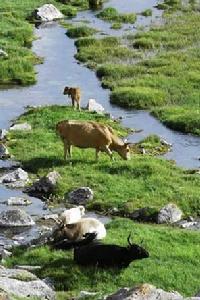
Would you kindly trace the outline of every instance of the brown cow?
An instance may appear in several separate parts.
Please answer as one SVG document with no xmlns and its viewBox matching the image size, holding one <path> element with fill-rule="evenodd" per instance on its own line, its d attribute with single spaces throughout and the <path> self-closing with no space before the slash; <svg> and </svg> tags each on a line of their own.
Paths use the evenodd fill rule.
<svg viewBox="0 0 200 300">
<path fill-rule="evenodd" d="M 77 107 L 80 111 L 80 105 L 81 93 L 80 88 L 76 87 L 67 87 L 67 85 L 64 89 L 63 94 L 66 95 L 70 96 L 72 100 L 72 105 L 75 109 L 75 102 Z"/>
<path fill-rule="evenodd" d="M 92 148 L 96 149 L 96 160 L 98 160 L 99 153 L 100 151 L 105 152 L 109 155 L 112 160 L 112 150 L 117 152 L 123 159 L 130 159 L 130 152 L 129 143 L 125 143 L 119 138 L 115 134 L 112 128 L 108 126 L 95 122 L 80 121 L 74 120 L 63 120 L 56 125 L 56 131 L 60 136 L 64 143 L 64 159 L 66 159 L 66 155 L 71 158 L 71 146 L 73 145 L 82 148 Z"/>
</svg>

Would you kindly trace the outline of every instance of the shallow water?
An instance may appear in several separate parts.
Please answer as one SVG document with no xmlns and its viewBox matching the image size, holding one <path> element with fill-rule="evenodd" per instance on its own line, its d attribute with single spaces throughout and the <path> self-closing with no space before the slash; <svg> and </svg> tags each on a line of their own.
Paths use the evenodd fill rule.
<svg viewBox="0 0 200 300">
<path fill-rule="evenodd" d="M 73 39 L 69 39 L 65 34 L 66 30 L 54 22 L 50 24 L 46 24 L 35 30 L 38 39 L 33 44 L 33 50 L 38 55 L 44 57 L 44 64 L 36 66 L 37 76 L 37 84 L 29 87 L 16 87 L 5 89 L 0 91 L 0 128 L 8 128 L 12 120 L 24 111 L 24 107 L 28 105 L 63 104 L 70 105 L 70 100 L 62 94 L 64 85 L 75 86 L 79 86 L 83 92 L 82 99 L 82 106 L 86 105 L 89 98 L 94 98 L 104 106 L 106 110 L 116 117 L 123 116 L 122 121 L 123 125 L 133 128 L 144 130 L 139 134 L 130 135 L 129 140 L 135 142 L 144 137 L 150 134 L 157 134 L 161 136 L 169 142 L 173 144 L 172 151 L 165 156 L 169 159 L 174 159 L 178 165 L 188 168 L 200 168 L 200 161 L 196 158 L 200 156 L 200 138 L 185 134 L 182 134 L 168 129 L 146 111 L 141 111 L 127 110 L 110 104 L 109 99 L 109 90 L 101 88 L 101 84 L 94 72 L 77 63 L 74 57 L 76 50 Z M 126 0 L 126 5 L 120 0 L 111 0 L 104 6 L 113 6 L 123 12 L 129 12 L 133 11 L 138 12 L 148 8 L 152 8 L 156 4 L 156 0 L 142 0 L 138 1 Z M 102 21 L 95 17 L 96 12 L 86 11 L 78 14 L 74 21 L 87 19 L 105 33 L 110 34 L 121 34 L 120 31 L 110 30 L 110 24 Z M 137 25 L 147 26 L 160 19 L 161 12 L 153 8 L 153 18 L 139 17 L 137 24 L 128 26 L 131 31 L 135 32 Z M 22 196 L 22 192 L 15 190 L 10 190 L 0 185 L 0 211 L 7 208 L 1 203 L 11 196 Z M 40 200 L 34 199 L 33 204 L 24 209 L 32 215 L 41 215 L 43 204 Z M 10 162 L 0 162 L 0 167 L 4 166 Z"/>
</svg>

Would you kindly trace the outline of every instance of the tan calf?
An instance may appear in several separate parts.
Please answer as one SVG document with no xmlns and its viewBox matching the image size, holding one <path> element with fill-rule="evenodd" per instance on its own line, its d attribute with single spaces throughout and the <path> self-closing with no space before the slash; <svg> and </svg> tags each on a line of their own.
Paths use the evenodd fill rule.
<svg viewBox="0 0 200 300">
<path fill-rule="evenodd" d="M 69 95 L 67 96 L 71 97 L 72 103 L 72 105 L 75 109 L 76 105 L 77 107 L 80 111 L 80 104 L 81 96 L 81 92 L 80 88 L 76 87 L 67 87 L 67 85 L 64 89 L 63 94 L 65 95 Z"/>
</svg>

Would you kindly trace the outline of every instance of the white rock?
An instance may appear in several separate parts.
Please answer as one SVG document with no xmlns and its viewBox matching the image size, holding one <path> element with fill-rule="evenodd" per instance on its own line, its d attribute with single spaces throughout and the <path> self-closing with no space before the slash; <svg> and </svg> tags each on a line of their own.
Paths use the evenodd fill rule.
<svg viewBox="0 0 200 300">
<path fill-rule="evenodd" d="M 97 103 L 95 99 L 89 99 L 87 106 L 87 109 L 92 112 L 103 113 L 104 111 L 104 107 L 100 104 L 98 102 Z"/>
<path fill-rule="evenodd" d="M 157 219 L 157 223 L 161 224 L 162 223 L 173 223 L 177 222 L 181 220 L 183 214 L 181 210 L 177 207 L 177 205 L 173 203 L 169 203 L 161 209 L 158 213 Z"/>
<path fill-rule="evenodd" d="M 4 159 L 9 157 L 9 153 L 8 150 L 4 144 L 0 144 L 0 159 Z"/>
<path fill-rule="evenodd" d="M 60 19 L 64 17 L 63 15 L 54 5 L 50 4 L 46 4 L 38 8 L 33 12 L 33 16 L 37 19 L 43 22 L 57 20 L 55 19 Z"/>
<path fill-rule="evenodd" d="M 15 205 L 13 206 L 18 206 L 23 205 L 21 206 L 26 205 L 30 205 L 32 203 L 29 199 L 21 197 L 9 197 L 11 198 L 7 199 L 6 204 L 10 206 Z"/>
<path fill-rule="evenodd" d="M 22 182 L 20 181 L 27 182 L 28 180 L 28 173 L 22 169 L 21 168 L 17 168 L 17 169 L 4 175 L 0 177 L 0 183 L 11 183 L 19 181 Z"/>
<path fill-rule="evenodd" d="M 31 226 L 35 225 L 35 223 L 31 217 L 24 211 L 20 209 L 9 209 L 11 210 L 4 211 L 0 213 L 0 226 L 5 227 L 18 227 Z"/>
<path fill-rule="evenodd" d="M 10 128 L 10 130 L 22 130 L 26 131 L 27 130 L 31 130 L 32 129 L 31 125 L 25 122 L 26 123 L 16 124 L 12 125 Z"/>
<path fill-rule="evenodd" d="M 3 129 L 0 129 L 0 140 L 1 140 L 5 139 L 7 134 L 7 130 Z"/>
<path fill-rule="evenodd" d="M 5 50 L 0 49 L 0 57 L 5 58 L 9 57 L 8 56 L 7 52 L 3 51 Z"/>
</svg>

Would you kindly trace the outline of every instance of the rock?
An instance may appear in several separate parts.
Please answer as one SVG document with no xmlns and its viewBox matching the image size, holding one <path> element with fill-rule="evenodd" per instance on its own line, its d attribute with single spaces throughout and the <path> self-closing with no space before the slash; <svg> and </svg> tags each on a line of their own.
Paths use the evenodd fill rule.
<svg viewBox="0 0 200 300">
<path fill-rule="evenodd" d="M 81 291 L 80 292 L 80 293 L 78 297 L 78 299 L 86 298 L 91 297 L 93 297 L 97 295 L 99 293 L 95 292 Z"/>
<path fill-rule="evenodd" d="M 22 265 L 16 265 L 15 268 L 21 270 L 32 271 L 41 270 L 41 266 L 36 266 Z"/>
<path fill-rule="evenodd" d="M 59 173 L 57 171 L 53 171 L 49 173 L 45 176 L 39 179 L 38 181 L 34 182 L 32 186 L 26 188 L 25 191 L 26 192 L 30 195 L 32 196 L 36 196 L 40 198 L 44 198 L 47 196 L 48 196 L 54 192 L 57 182 L 60 177 Z"/>
<path fill-rule="evenodd" d="M 10 197 L 6 202 L 7 205 L 12 206 L 12 205 L 17 206 L 30 205 L 32 203 L 29 199 L 21 197 Z"/>
<path fill-rule="evenodd" d="M 167 292 L 152 285 L 144 283 L 139 286 L 132 288 L 122 288 L 115 293 L 105 298 L 107 300 L 157 300 L 155 299 L 164 300 L 184 300 L 188 299 L 195 300 L 200 300 L 200 298 L 196 297 L 188 298 L 183 298 L 177 291 Z"/>
<path fill-rule="evenodd" d="M 3 227 L 14 227 L 33 226 L 35 223 L 31 217 L 24 211 L 20 209 L 14 209 L 10 210 L 4 211 L 0 213 L 0 226 Z"/>
<path fill-rule="evenodd" d="M 161 144 L 170 148 L 172 147 L 172 144 L 168 143 L 166 140 L 162 139 L 160 139 Z"/>
<path fill-rule="evenodd" d="M 19 124 L 15 124 L 10 127 L 10 130 L 23 130 L 21 131 L 31 130 L 32 128 L 30 124 L 26 123 L 23 123 Z"/>
<path fill-rule="evenodd" d="M 21 168 L 17 168 L 17 169 L 4 175 L 0 177 L 0 183 L 3 183 L 9 186 L 10 187 L 16 188 L 19 187 L 24 187 L 27 183 L 29 179 L 28 178 L 28 173 L 22 169 Z"/>
<path fill-rule="evenodd" d="M 200 223 L 199 219 L 198 221 L 193 221 L 182 220 L 176 224 L 180 227 L 180 228 L 194 230 L 200 230 Z"/>
<path fill-rule="evenodd" d="M 161 209 L 158 213 L 157 218 L 157 222 L 158 224 L 165 223 L 174 223 L 180 221 L 183 213 L 182 212 L 176 205 L 177 204 L 169 203 Z"/>
<path fill-rule="evenodd" d="M 40 22 L 52 21 L 58 19 L 60 19 L 64 17 L 63 15 L 54 5 L 50 4 L 46 4 L 36 9 L 33 13 L 33 17 L 37 20 L 42 21 Z"/>
<path fill-rule="evenodd" d="M 0 141 L 1 141 L 5 139 L 8 132 L 6 132 L 8 131 L 4 129 L 0 129 Z"/>
<path fill-rule="evenodd" d="M 45 300 L 43 299 L 54 300 L 55 298 L 55 292 L 44 282 L 31 273 L 25 270 L 9 269 L 1 268 L 0 271 L 0 290 L 8 294 L 9 297 L 10 295 L 12 300 L 15 297 L 26 298 L 24 299 L 35 298 L 43 300 Z"/>
<path fill-rule="evenodd" d="M 69 201 L 71 204 L 80 205 L 84 205 L 89 201 L 93 199 L 93 191 L 88 187 L 80 187 L 73 191 L 68 194 Z"/>
<path fill-rule="evenodd" d="M 0 255 L 1 259 L 4 259 L 11 256 L 12 254 L 13 253 L 5 249 L 3 249 L 0 251 Z"/>
<path fill-rule="evenodd" d="M 87 106 L 87 109 L 92 112 L 101 113 L 105 112 L 104 111 L 104 108 L 101 104 L 97 103 L 95 99 L 89 99 Z"/>
<path fill-rule="evenodd" d="M 11 300 L 11 299 L 8 295 L 7 293 L 1 292 L 0 293 L 0 299 L 3 300 Z"/>
<path fill-rule="evenodd" d="M 58 218 L 58 214 L 52 214 L 48 215 L 44 215 L 42 218 L 42 219 L 47 220 L 52 219 L 53 220 L 57 220 Z"/>
<path fill-rule="evenodd" d="M 4 144 L 0 144 L 0 159 L 5 159 L 10 157 L 9 153 L 5 145 Z"/>
<path fill-rule="evenodd" d="M 7 58 L 8 57 L 8 53 L 1 49 L 0 50 L 0 58 Z"/>
<path fill-rule="evenodd" d="M 141 221 L 146 222 L 155 222 L 157 218 L 157 215 L 158 213 L 156 209 L 149 207 L 145 207 L 140 209 L 139 209 L 129 214 L 129 218 L 133 220 Z"/>
</svg>

